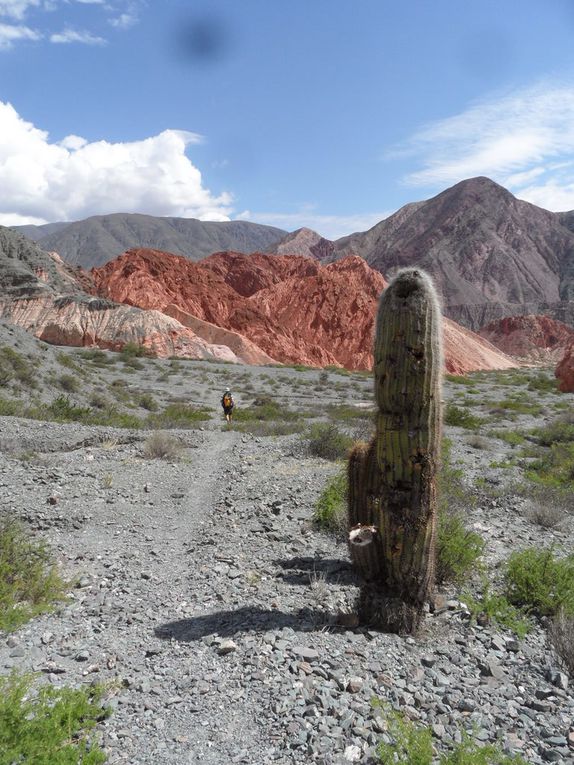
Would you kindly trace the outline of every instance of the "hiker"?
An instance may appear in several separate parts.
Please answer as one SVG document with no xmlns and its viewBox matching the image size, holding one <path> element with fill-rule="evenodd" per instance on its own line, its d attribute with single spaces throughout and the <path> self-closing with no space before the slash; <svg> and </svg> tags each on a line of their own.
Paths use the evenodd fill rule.
<svg viewBox="0 0 574 765">
<path fill-rule="evenodd" d="M 231 392 L 229 388 L 227 388 L 224 393 L 221 399 L 221 404 L 223 408 L 227 423 L 231 423 L 233 414 L 234 404 L 233 398 Z"/>
</svg>

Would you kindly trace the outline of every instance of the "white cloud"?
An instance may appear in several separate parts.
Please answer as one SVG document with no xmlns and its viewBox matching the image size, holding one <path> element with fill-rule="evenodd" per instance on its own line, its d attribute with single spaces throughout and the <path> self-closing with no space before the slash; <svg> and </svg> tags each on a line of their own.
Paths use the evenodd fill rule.
<svg viewBox="0 0 574 765">
<path fill-rule="evenodd" d="M 0 24 L 0 50 L 6 50 L 12 47 L 15 42 L 25 40 L 37 40 L 41 38 L 40 33 L 26 26 L 20 25 L 12 25 Z"/>
<path fill-rule="evenodd" d="M 127 29 L 135 25 L 139 21 L 137 14 L 127 12 L 129 13 L 122 13 L 117 17 L 109 19 L 109 24 L 115 28 L 120 29 Z"/>
<path fill-rule="evenodd" d="M 196 134 L 179 130 L 166 130 L 158 135 L 140 141 L 117 143 L 103 141 L 89 142 L 78 136 L 68 136 L 58 143 L 50 143 L 48 134 L 22 119 L 11 105 L 0 102 L 0 213 L 4 222 L 12 220 L 14 225 L 24 219 L 31 222 L 49 222 L 81 219 L 92 215 L 116 212 L 137 212 L 163 216 L 195 217 L 205 220 L 230 220 L 232 197 L 228 192 L 215 196 L 203 185 L 201 174 L 186 155 L 186 147 L 200 142 L 201 137 Z"/>
<path fill-rule="evenodd" d="M 336 239 L 358 231 L 365 231 L 391 214 L 390 212 L 370 213 L 342 216 L 318 214 L 306 208 L 296 213 L 259 213 L 246 210 L 237 215 L 236 219 L 246 220 L 262 224 L 274 226 L 292 231 L 304 227 L 310 228 L 328 239 Z"/>
<path fill-rule="evenodd" d="M 83 31 L 73 30 L 68 28 L 61 32 L 50 35 L 49 39 L 51 43 L 60 44 L 79 43 L 91 45 L 106 45 L 106 39 L 94 35 L 87 31 Z"/>
<path fill-rule="evenodd" d="M 415 186 L 433 186 L 451 184 L 472 176 L 486 175 L 505 185 L 517 195 L 550 209 L 557 209 L 556 203 L 572 200 L 572 185 L 564 169 L 564 159 L 571 159 L 574 149 L 574 85 L 543 83 L 514 93 L 475 103 L 464 112 L 426 126 L 388 157 L 414 157 L 422 167 L 404 177 L 405 183 Z"/>
<path fill-rule="evenodd" d="M 39 7 L 41 4 L 41 0 L 0 0 L 0 16 L 6 16 L 18 20 L 22 20 L 25 16 L 28 8 L 35 7 Z"/>
</svg>

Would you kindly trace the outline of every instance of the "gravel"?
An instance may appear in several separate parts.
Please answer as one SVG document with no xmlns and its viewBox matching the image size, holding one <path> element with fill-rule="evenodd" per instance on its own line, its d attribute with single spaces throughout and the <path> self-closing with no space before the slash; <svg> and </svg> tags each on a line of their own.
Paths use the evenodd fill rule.
<svg viewBox="0 0 574 765">
<path fill-rule="evenodd" d="M 345 542 L 316 531 L 311 522 L 314 504 L 327 479 L 339 468 L 305 453 L 300 436 L 261 438 L 225 429 L 217 419 L 196 431 L 170 431 L 186 445 L 182 457 L 173 461 L 143 459 L 146 432 L 39 422 L 6 417 L 0 419 L 0 513 L 23 519 L 33 534 L 49 541 L 71 585 L 69 602 L 56 612 L 38 618 L 11 635 L 0 636 L 0 671 L 33 670 L 54 686 L 112 681 L 109 702 L 114 714 L 100 725 L 109 763 L 136 763 L 140 765 L 341 763 L 370 761 L 378 741 L 387 740 L 384 710 L 372 703 L 376 697 L 430 728 L 440 748 L 470 730 L 481 742 L 497 742 L 508 752 L 521 753 L 528 763 L 574 763 L 574 693 L 538 625 L 523 641 L 497 626 L 472 624 L 455 590 L 443 592 L 443 605 L 427 615 L 421 635 L 406 638 L 343 625 L 355 602 L 358 582 L 350 566 Z M 570 544 L 567 532 L 534 526 L 522 513 L 523 500 L 511 493 L 497 497 L 483 495 L 467 519 L 488 541 L 486 560 L 493 570 L 511 549 L 529 544 Z M 453 428 L 456 453 L 475 466 L 483 454 L 464 446 L 463 434 Z M 34 455 L 20 458 L 33 445 Z"/>
</svg>

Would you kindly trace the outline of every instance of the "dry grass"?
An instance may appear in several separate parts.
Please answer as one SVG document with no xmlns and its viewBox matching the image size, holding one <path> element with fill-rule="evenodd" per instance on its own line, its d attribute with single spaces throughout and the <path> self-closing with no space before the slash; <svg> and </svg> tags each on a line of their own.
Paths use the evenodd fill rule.
<svg viewBox="0 0 574 765">
<path fill-rule="evenodd" d="M 151 434 L 144 444 L 143 456 L 148 459 L 177 459 L 181 456 L 182 448 L 181 442 L 175 437 L 163 432 L 159 431 Z"/>
<path fill-rule="evenodd" d="M 548 629 L 548 635 L 551 643 L 562 664 L 570 675 L 574 675 L 574 617 L 565 615 L 564 612 L 560 612 L 550 623 Z"/>
</svg>

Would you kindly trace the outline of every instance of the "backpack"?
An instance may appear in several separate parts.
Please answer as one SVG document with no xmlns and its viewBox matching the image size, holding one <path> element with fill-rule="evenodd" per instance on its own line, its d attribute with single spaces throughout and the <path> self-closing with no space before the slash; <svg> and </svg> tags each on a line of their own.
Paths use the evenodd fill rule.
<svg viewBox="0 0 574 765">
<path fill-rule="evenodd" d="M 227 408 L 228 407 L 232 406 L 233 402 L 233 400 L 231 396 L 231 394 L 227 393 L 223 395 L 223 406 Z"/>
</svg>

